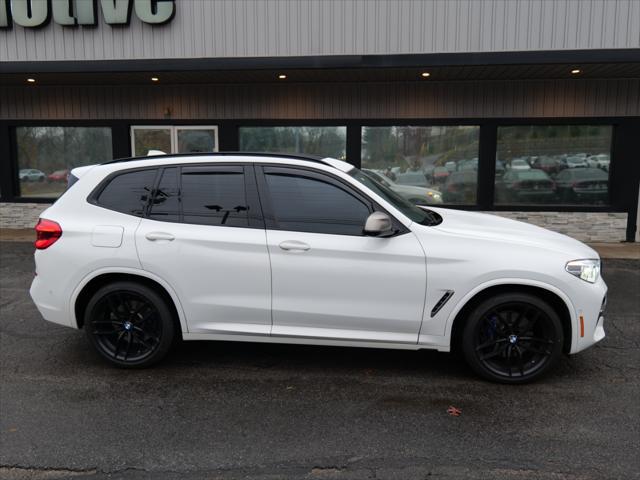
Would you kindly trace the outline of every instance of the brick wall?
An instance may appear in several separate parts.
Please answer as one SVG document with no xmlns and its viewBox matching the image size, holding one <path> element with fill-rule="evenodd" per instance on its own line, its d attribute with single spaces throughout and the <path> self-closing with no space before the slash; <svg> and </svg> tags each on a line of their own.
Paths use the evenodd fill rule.
<svg viewBox="0 0 640 480">
<path fill-rule="evenodd" d="M 585 242 L 617 242 L 625 240 L 627 213 L 577 212 L 487 212 L 505 217 L 527 222 L 565 234 Z M 19 204 L 5 203 L 0 203 L 0 228 L 33 228 L 40 214 L 49 205 L 23 203 Z"/>
<path fill-rule="evenodd" d="M 627 213 L 585 212 L 486 212 L 496 215 L 530 223 L 554 231 L 565 234 L 584 242 L 617 242 L 625 240 L 626 235 Z"/>
<path fill-rule="evenodd" d="M 45 204 L 21 203 L 0 203 L 0 229 L 10 228 L 15 229 L 33 228 L 37 222 L 41 212 L 51 205 Z"/>
</svg>

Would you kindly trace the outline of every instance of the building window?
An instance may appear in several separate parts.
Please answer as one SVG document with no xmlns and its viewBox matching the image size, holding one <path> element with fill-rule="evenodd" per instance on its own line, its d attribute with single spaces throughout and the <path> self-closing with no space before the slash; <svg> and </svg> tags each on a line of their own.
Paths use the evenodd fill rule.
<svg viewBox="0 0 640 480">
<path fill-rule="evenodd" d="M 169 153 L 205 153 L 218 151 L 218 137 L 217 126 L 131 126 L 131 133 L 132 151 L 134 156 L 146 156 L 150 154 Z"/>
<path fill-rule="evenodd" d="M 609 203 L 609 169 L 612 138 L 612 126 L 576 125 L 547 125 L 545 126 L 515 126 L 499 127 L 497 134 L 495 189 L 495 205 L 596 205 Z"/>
<path fill-rule="evenodd" d="M 397 193 L 416 204 L 435 204 L 439 203 L 472 205 L 476 203 L 479 138 L 479 126 L 395 126 L 375 127 L 367 126 L 362 128 L 362 168 L 368 171 Z"/>
<path fill-rule="evenodd" d="M 275 127 L 240 127 L 239 131 L 240 149 L 247 152 L 263 152 L 309 154 L 346 160 L 346 126 L 320 126 L 316 127 L 298 126 L 277 126 Z"/>
<path fill-rule="evenodd" d="M 33 127 L 16 127 L 16 139 L 19 173 L 20 197 L 56 198 L 61 195 L 66 189 L 68 175 L 70 170 L 79 166 L 100 163 L 112 159 L 112 138 L 111 129 L 107 127 L 84 127 L 37 126 Z"/>
</svg>

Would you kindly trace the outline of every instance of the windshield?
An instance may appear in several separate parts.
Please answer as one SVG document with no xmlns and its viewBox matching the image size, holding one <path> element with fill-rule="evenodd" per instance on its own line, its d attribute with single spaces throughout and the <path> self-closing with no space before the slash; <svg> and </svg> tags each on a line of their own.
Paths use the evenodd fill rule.
<svg viewBox="0 0 640 480">
<path fill-rule="evenodd" d="M 372 175 L 355 168 L 347 172 L 356 180 L 383 198 L 410 219 L 415 222 L 423 225 L 432 226 L 441 223 L 442 219 L 439 215 L 434 212 L 420 208 L 402 197 L 380 182 Z"/>
</svg>

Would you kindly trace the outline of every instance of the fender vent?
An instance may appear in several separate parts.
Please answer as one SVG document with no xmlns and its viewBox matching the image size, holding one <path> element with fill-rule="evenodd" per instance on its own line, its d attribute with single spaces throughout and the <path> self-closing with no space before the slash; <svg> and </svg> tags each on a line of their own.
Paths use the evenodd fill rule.
<svg viewBox="0 0 640 480">
<path fill-rule="evenodd" d="M 433 317 L 437 314 L 453 295 L 455 291 L 449 290 L 447 290 L 437 303 L 434 306 L 431 312 L 430 316 Z"/>
</svg>

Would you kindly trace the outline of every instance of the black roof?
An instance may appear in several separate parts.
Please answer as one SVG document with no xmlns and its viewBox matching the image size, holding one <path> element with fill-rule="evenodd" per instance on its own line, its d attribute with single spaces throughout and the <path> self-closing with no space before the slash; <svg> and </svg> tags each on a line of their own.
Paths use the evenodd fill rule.
<svg viewBox="0 0 640 480">
<path fill-rule="evenodd" d="M 301 154 L 281 153 L 247 152 L 202 152 L 200 153 L 184 153 L 144 156 L 120 158 L 101 163 L 102 165 L 125 162 L 143 160 L 156 160 L 162 157 L 173 158 L 210 156 L 214 157 L 235 156 L 250 156 L 261 157 L 282 158 L 286 158 L 309 161 L 318 163 L 327 164 L 321 156 Z"/>
</svg>

